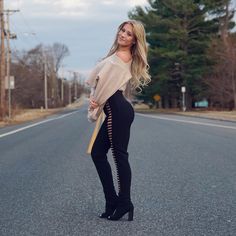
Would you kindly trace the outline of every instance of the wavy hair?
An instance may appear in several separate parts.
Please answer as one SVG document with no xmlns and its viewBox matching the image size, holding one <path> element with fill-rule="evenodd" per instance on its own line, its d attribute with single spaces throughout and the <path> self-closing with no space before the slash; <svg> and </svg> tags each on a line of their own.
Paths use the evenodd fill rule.
<svg viewBox="0 0 236 236">
<path fill-rule="evenodd" d="M 142 87 L 146 86 L 151 80 L 149 73 L 148 74 L 149 66 L 147 60 L 147 53 L 148 49 L 146 41 L 146 36 L 144 27 L 142 23 L 138 21 L 134 20 L 130 20 L 122 23 L 118 28 L 118 29 L 115 40 L 107 56 L 105 57 L 107 57 L 113 54 L 117 51 L 118 47 L 118 35 L 121 30 L 124 26 L 124 25 L 129 24 L 132 26 L 135 39 L 135 44 L 132 45 L 131 50 L 132 57 L 131 72 L 132 76 L 131 83 L 132 88 L 142 90 Z"/>
</svg>

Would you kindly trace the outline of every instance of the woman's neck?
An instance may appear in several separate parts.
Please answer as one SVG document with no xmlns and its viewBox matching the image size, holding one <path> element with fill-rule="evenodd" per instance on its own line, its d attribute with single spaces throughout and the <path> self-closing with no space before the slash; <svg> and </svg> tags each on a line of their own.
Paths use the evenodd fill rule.
<svg viewBox="0 0 236 236">
<path fill-rule="evenodd" d="M 129 47 L 125 47 L 119 46 L 117 50 L 117 52 L 124 52 L 131 53 L 130 48 Z"/>
</svg>

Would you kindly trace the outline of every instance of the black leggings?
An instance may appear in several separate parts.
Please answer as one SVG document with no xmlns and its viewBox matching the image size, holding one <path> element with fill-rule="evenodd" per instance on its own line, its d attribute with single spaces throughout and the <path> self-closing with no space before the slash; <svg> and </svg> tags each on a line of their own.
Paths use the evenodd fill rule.
<svg viewBox="0 0 236 236">
<path fill-rule="evenodd" d="M 127 203 L 131 201 L 130 195 L 131 179 L 131 170 L 128 159 L 128 154 L 127 150 L 129 141 L 130 133 L 130 128 L 132 123 L 134 119 L 134 111 L 132 106 L 124 97 L 122 91 L 118 90 L 107 101 L 104 107 L 104 111 L 106 115 L 106 117 L 100 129 L 93 146 L 92 150 L 91 155 L 99 176 L 102 184 L 106 202 L 111 202 L 118 198 L 115 189 L 113 181 L 111 168 L 109 163 L 107 159 L 107 154 L 109 149 L 111 148 L 112 155 L 116 166 L 117 179 L 118 183 L 118 193 L 119 201 L 122 202 Z"/>
</svg>

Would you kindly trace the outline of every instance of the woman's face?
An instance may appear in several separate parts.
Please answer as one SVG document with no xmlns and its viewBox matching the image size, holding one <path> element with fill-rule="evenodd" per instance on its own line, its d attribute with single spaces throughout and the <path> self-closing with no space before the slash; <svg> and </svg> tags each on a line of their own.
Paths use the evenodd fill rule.
<svg viewBox="0 0 236 236">
<path fill-rule="evenodd" d="M 118 36 L 117 41 L 119 46 L 124 47 L 128 47 L 130 48 L 133 44 L 135 41 L 134 32 L 133 34 L 133 29 L 132 25 L 127 23 L 127 24 L 124 25 L 118 33 Z"/>
</svg>

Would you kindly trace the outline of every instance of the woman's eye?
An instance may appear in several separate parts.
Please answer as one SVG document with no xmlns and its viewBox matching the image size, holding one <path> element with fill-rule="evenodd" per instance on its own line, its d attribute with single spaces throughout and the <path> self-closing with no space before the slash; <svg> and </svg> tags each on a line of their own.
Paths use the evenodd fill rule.
<svg viewBox="0 0 236 236">
<path fill-rule="evenodd" d="M 123 27 L 121 30 L 122 32 L 126 32 L 129 37 L 132 37 L 132 34 L 128 31 L 126 31 Z"/>
</svg>

